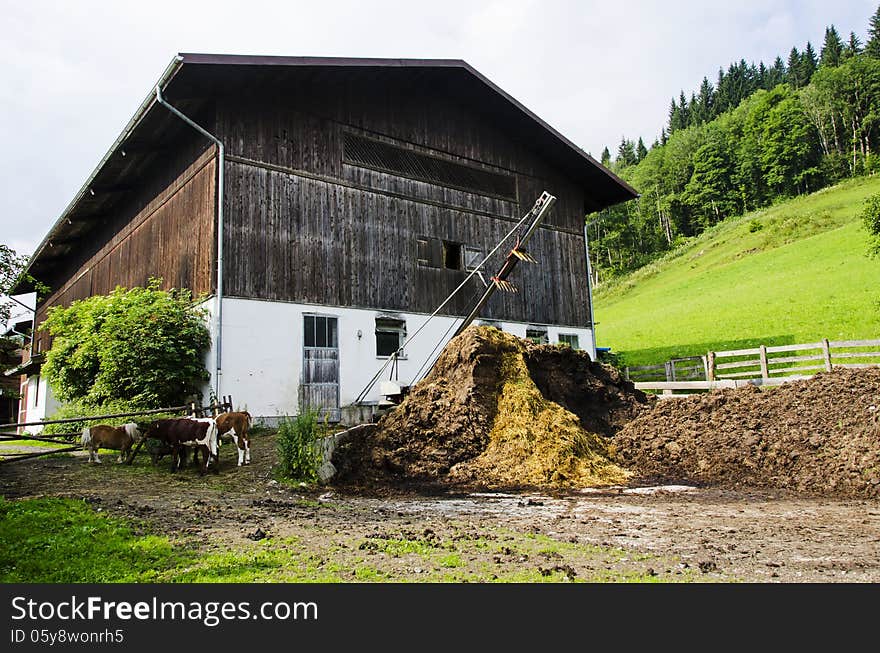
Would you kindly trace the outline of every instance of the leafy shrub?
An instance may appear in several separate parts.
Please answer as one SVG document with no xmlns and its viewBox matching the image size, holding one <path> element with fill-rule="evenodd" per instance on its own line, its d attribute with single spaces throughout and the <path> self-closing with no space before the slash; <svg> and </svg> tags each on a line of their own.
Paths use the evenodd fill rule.
<svg viewBox="0 0 880 653">
<path fill-rule="evenodd" d="M 763 229 L 763 224 L 753 218 L 748 224 L 748 229 L 750 233 L 754 233 Z"/>
<path fill-rule="evenodd" d="M 626 369 L 627 365 L 622 352 L 615 352 L 603 350 L 597 350 L 597 358 L 598 362 L 608 365 L 616 369 L 622 373 Z"/>
<path fill-rule="evenodd" d="M 277 433 L 277 443 L 279 455 L 279 463 L 278 472 L 283 477 L 313 484 L 318 478 L 318 470 L 322 462 L 322 455 L 318 440 L 322 430 L 320 425 L 317 411 L 307 410 L 293 418 L 286 416 L 281 418 Z"/>
<path fill-rule="evenodd" d="M 210 379 L 202 358 L 210 343 L 205 311 L 193 308 L 189 290 L 160 291 L 160 279 L 151 279 L 148 287 L 127 289 L 118 286 L 110 295 L 92 297 L 74 302 L 68 307 L 53 307 L 40 329 L 48 331 L 54 338 L 42 370 L 58 397 L 65 402 L 79 402 L 84 405 L 97 406 L 119 401 L 150 408 L 182 404 L 194 398 L 201 400 L 201 384 Z"/>
<path fill-rule="evenodd" d="M 868 231 L 872 238 L 872 243 L 870 247 L 870 253 L 876 256 L 880 256 L 880 194 L 876 194 L 867 198 L 862 212 L 861 217 Z"/>
</svg>

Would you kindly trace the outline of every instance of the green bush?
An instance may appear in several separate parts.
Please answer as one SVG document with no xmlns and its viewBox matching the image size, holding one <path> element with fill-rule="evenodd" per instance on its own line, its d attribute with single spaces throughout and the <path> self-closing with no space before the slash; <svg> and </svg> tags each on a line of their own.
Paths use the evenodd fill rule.
<svg viewBox="0 0 880 653">
<path fill-rule="evenodd" d="M 871 255 L 880 256 L 880 194 L 875 194 L 866 199 L 861 216 L 865 226 L 872 238 L 870 249 Z"/>
<path fill-rule="evenodd" d="M 97 406 L 119 401 L 152 408 L 185 404 L 194 398 L 201 402 L 201 385 L 210 378 L 202 358 L 210 343 L 210 335 L 206 325 L 206 311 L 194 307 L 189 290 L 160 290 L 161 280 L 151 279 L 148 287 L 127 289 L 118 287 L 107 296 L 95 296 L 73 302 L 69 307 L 53 306 L 40 328 L 49 332 L 54 339 L 43 367 L 43 373 L 61 401 Z"/>
<path fill-rule="evenodd" d="M 279 457 L 278 471 L 281 476 L 290 479 L 314 484 L 318 479 L 318 470 L 322 462 L 322 456 L 318 441 L 322 433 L 318 412 L 307 410 L 293 418 L 286 416 L 281 418 L 277 433 L 277 442 Z"/>
</svg>

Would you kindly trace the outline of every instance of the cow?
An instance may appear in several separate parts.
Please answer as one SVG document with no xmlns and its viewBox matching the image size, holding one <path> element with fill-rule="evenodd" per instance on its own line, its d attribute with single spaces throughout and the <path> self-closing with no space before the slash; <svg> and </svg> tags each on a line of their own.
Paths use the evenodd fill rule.
<svg viewBox="0 0 880 653">
<path fill-rule="evenodd" d="M 185 447 L 189 446 L 195 448 L 203 454 L 203 459 L 200 469 L 200 474 L 206 473 L 210 458 L 217 460 L 218 452 L 217 426 L 212 419 L 205 419 L 197 420 L 189 418 L 179 418 L 175 419 L 161 419 L 153 422 L 144 430 L 143 439 L 152 438 L 168 444 L 171 448 L 171 471 L 176 472 L 185 454 Z M 215 464 L 214 471 L 220 471 Z"/>
<path fill-rule="evenodd" d="M 242 464 L 250 464 L 249 428 L 251 423 L 251 415 L 246 411 L 234 412 L 222 413 L 216 416 L 215 420 L 218 430 L 218 437 L 230 434 L 238 450 L 238 466 L 242 466 Z"/>
<path fill-rule="evenodd" d="M 121 463 L 125 461 L 133 444 L 141 441 L 141 431 L 136 423 L 132 422 L 121 426 L 113 426 L 101 424 L 83 428 L 81 439 L 82 448 L 89 450 L 89 463 L 101 463 L 98 453 L 99 448 L 111 449 L 120 451 L 117 462 Z"/>
</svg>

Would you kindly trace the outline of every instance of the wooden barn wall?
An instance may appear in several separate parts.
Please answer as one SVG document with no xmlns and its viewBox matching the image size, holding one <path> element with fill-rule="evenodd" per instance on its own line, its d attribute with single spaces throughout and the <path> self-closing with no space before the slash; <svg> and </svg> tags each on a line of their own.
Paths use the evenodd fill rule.
<svg viewBox="0 0 880 653">
<path fill-rule="evenodd" d="M 479 247 L 486 254 L 513 225 L 506 221 L 467 211 L 459 211 L 381 193 L 368 193 L 356 188 L 245 163 L 227 164 L 227 215 L 224 246 L 224 292 L 229 296 L 431 313 L 467 275 L 462 271 L 424 267 L 417 264 L 417 238 L 424 235 Z M 581 326 L 589 324 L 583 236 L 543 228 L 536 233 L 528 248 L 540 265 L 520 264 L 511 278 L 520 292 L 495 294 L 483 316 L 487 318 Z M 470 309 L 484 286 L 475 278 L 442 313 L 459 315 Z M 498 269 L 507 251 L 503 250 L 490 261 L 489 270 Z"/>
<path fill-rule="evenodd" d="M 470 162 L 516 176 L 519 206 L 527 211 L 544 189 L 558 197 L 557 206 L 548 224 L 574 231 L 583 230 L 584 212 L 584 191 L 554 169 L 552 164 L 533 153 L 517 134 L 504 132 L 490 117 L 482 116 L 471 107 L 451 101 L 441 88 L 425 85 L 415 87 L 372 80 L 347 79 L 344 85 L 317 84 L 298 86 L 289 97 L 283 89 L 274 89 L 270 99 L 254 95 L 244 99 L 226 99 L 218 105 L 218 129 L 229 153 L 246 158 L 360 183 L 386 191 L 389 177 L 373 175 L 361 168 L 344 164 L 342 158 L 344 131 L 350 131 L 383 139 L 427 153 L 435 153 L 463 163 Z M 467 201 L 468 194 L 435 186 L 433 194 L 455 204 Z"/>
<path fill-rule="evenodd" d="M 37 323 L 42 323 L 52 306 L 69 306 L 73 301 L 111 292 L 117 285 L 127 287 L 144 286 L 150 277 L 162 277 L 164 288 L 188 288 L 195 294 L 213 292 L 212 261 L 215 249 L 216 155 L 214 148 L 206 150 L 202 152 L 156 195 L 144 205 L 134 198 L 133 203 L 143 206 L 132 215 L 122 210 L 113 222 L 121 225 L 116 232 L 95 237 L 99 248 L 67 276 L 67 280 L 38 308 Z M 45 351 L 51 344 L 48 334 L 37 334 L 35 349 Z"/>
<path fill-rule="evenodd" d="M 344 87 L 304 86 L 289 98 L 276 88 L 272 98 L 225 99 L 218 104 L 217 127 L 232 162 L 227 164 L 225 294 L 236 296 L 348 306 L 431 312 L 464 277 L 463 272 L 419 267 L 416 262 L 416 238 L 426 236 L 478 246 L 488 252 L 546 189 L 558 197 L 557 204 L 529 246 L 541 265 L 520 265 L 514 275 L 519 294 L 497 293 L 486 314 L 490 318 L 584 326 L 591 324 L 583 247 L 584 191 L 531 151 L 527 145 L 468 107 L 449 101 L 440 90 L 350 81 Z M 343 162 L 343 136 L 348 132 L 516 177 L 517 202 L 413 180 Z M 447 312 L 460 315 L 472 305 L 472 295 L 464 294 Z"/>
</svg>

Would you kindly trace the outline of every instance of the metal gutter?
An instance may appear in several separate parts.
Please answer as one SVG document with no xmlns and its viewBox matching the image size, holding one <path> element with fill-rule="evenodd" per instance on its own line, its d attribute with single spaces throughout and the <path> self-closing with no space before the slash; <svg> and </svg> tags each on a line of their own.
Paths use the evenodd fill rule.
<svg viewBox="0 0 880 653">
<path fill-rule="evenodd" d="M 155 97 L 157 102 L 166 108 L 176 116 L 214 143 L 218 150 L 217 207 L 217 259 L 215 307 L 214 316 L 214 332 L 215 360 L 213 376 L 215 399 L 221 398 L 220 389 L 221 359 L 222 343 L 222 310 L 223 288 L 223 212 L 224 188 L 225 149 L 223 143 L 215 136 L 166 101 L 161 95 L 161 85 L 157 84 L 155 88 Z"/>
</svg>

